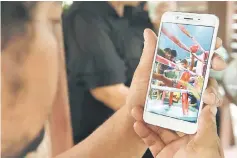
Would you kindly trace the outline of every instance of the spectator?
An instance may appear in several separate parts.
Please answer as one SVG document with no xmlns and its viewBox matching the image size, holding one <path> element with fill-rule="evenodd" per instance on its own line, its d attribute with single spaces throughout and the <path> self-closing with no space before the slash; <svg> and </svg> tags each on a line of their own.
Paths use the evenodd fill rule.
<svg viewBox="0 0 237 158">
<path fill-rule="evenodd" d="M 171 50 L 171 61 L 174 62 L 175 62 L 175 58 L 177 57 L 177 53 L 176 50 Z"/>
<path fill-rule="evenodd" d="M 148 13 L 147 2 L 142 2 L 136 7 L 129 6 L 125 7 L 125 13 L 124 17 L 129 20 L 128 21 L 129 25 L 127 29 L 125 34 L 123 34 L 122 46 L 121 47 L 124 58 L 125 64 L 127 69 L 126 74 L 127 77 L 126 82 L 126 86 L 130 86 L 133 75 L 136 68 L 139 62 L 141 55 L 143 47 L 144 40 L 143 37 L 143 33 L 144 29 L 148 28 L 153 29 L 153 26 L 149 18 Z"/>
<path fill-rule="evenodd" d="M 161 20 L 162 15 L 166 12 L 169 11 L 175 11 L 176 9 L 176 2 L 160 1 L 155 1 L 157 2 L 152 1 L 150 2 L 148 2 L 149 14 L 151 21 L 152 22 L 155 29 L 156 31 L 157 29 L 156 33 L 158 31 L 160 26 Z"/>
<path fill-rule="evenodd" d="M 169 67 L 169 66 L 159 63 L 158 68 L 159 72 L 157 73 L 162 74 L 164 74 L 164 71 L 168 69 Z M 165 48 L 164 51 L 164 58 L 168 59 L 169 60 L 170 60 L 172 55 L 171 54 L 171 49 L 169 48 Z"/>
<path fill-rule="evenodd" d="M 123 10 L 125 6 L 137 5 L 139 2 L 119 1 L 110 1 L 108 2 L 74 2 L 63 17 L 63 26 L 66 52 L 66 56 L 68 80 L 69 94 L 71 109 L 74 143 L 78 143 L 88 136 L 100 125 L 125 103 L 126 98 L 128 94 L 128 88 L 125 84 L 127 78 L 126 75 L 126 67 L 121 47 L 122 35 L 127 33 L 123 31 L 129 26 L 127 20 L 123 18 Z"/>
</svg>

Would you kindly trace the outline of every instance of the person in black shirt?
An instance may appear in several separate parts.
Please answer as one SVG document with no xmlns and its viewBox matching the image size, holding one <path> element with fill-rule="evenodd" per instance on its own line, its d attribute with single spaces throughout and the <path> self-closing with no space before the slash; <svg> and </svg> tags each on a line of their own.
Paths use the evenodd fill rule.
<svg viewBox="0 0 237 158">
<path fill-rule="evenodd" d="M 143 38 L 143 31 L 147 28 L 149 28 L 153 30 L 153 25 L 150 20 L 147 9 L 147 2 L 141 2 L 137 7 L 133 7 L 129 6 L 125 7 L 125 13 L 124 17 L 128 19 L 128 22 L 129 26 L 125 32 L 127 33 L 122 37 L 124 37 L 123 44 L 121 47 L 122 51 L 124 55 L 124 59 L 127 69 L 126 73 L 127 79 L 125 85 L 130 86 L 134 72 L 139 62 L 142 52 L 144 39 Z"/>
<path fill-rule="evenodd" d="M 123 16 L 123 9 L 125 5 L 137 5 L 139 2 L 122 2 L 112 1 L 110 2 L 74 2 L 67 12 L 63 16 L 63 26 L 66 55 L 66 59 L 68 80 L 69 94 L 71 108 L 72 128 L 73 126 L 74 143 L 78 143 L 90 134 L 100 125 L 125 103 L 126 97 L 128 94 L 128 87 L 124 84 L 127 79 L 126 74 L 127 68 L 124 59 L 123 51 L 121 50 L 124 31 L 128 26 L 128 21 Z"/>
</svg>

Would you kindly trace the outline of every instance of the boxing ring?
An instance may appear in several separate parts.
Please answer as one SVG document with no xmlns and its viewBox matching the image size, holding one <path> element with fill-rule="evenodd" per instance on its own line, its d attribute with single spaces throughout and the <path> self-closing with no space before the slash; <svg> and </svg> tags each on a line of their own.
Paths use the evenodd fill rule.
<svg viewBox="0 0 237 158">
<path fill-rule="evenodd" d="M 198 111 L 199 110 L 195 109 L 190 110 L 190 106 L 189 108 L 189 112 L 185 115 L 184 116 L 183 110 L 182 103 L 173 103 L 173 105 L 171 106 L 164 104 L 164 99 L 160 100 L 152 99 L 148 99 L 147 107 L 147 111 L 153 113 L 174 118 L 191 122 L 196 122 L 196 120 L 198 115 Z M 159 86 L 155 85 L 151 85 L 151 89 L 156 90 L 170 92 L 175 92 L 188 94 L 186 93 L 192 93 L 192 91 L 185 89 L 181 89 L 169 87 Z M 163 95 L 165 95 L 164 92 Z"/>
<path fill-rule="evenodd" d="M 161 33 L 162 33 L 171 40 L 171 41 L 194 57 L 198 62 L 201 66 L 201 70 L 198 74 L 171 61 L 157 54 L 156 58 L 156 62 L 160 63 L 183 72 L 181 76 L 178 80 L 178 84 L 176 87 L 172 87 L 153 85 L 151 83 L 151 88 L 152 90 L 156 90 L 163 91 L 162 98 L 161 100 L 153 99 L 149 99 L 148 102 L 148 111 L 155 113 L 180 119 L 184 119 L 193 122 L 194 120 L 195 122 L 198 115 L 198 109 L 194 109 L 192 112 L 189 107 L 188 96 L 189 93 L 193 94 L 197 100 L 197 104 L 199 104 L 200 96 L 200 95 L 190 83 L 189 85 L 189 80 L 191 76 L 198 76 L 202 75 L 204 71 L 206 66 L 206 62 L 208 55 L 209 52 L 204 50 L 202 47 L 192 35 L 187 31 L 183 25 L 177 24 L 177 25 L 181 31 L 191 39 L 195 44 L 189 48 L 177 38 L 169 32 L 164 28 L 161 29 Z M 177 92 L 182 94 L 182 102 L 180 103 L 173 103 L 173 92 Z M 164 103 L 166 92 L 170 93 L 169 105 L 166 106 Z M 195 54 L 199 49 L 203 55 L 199 56 Z M 162 105 L 160 106 L 151 106 L 153 105 Z"/>
<path fill-rule="evenodd" d="M 192 122 L 196 122 L 196 119 L 198 115 L 198 110 L 189 110 L 189 113 L 187 115 L 183 115 L 182 109 L 182 105 L 177 103 L 170 107 L 167 105 L 163 105 L 161 100 L 151 100 L 149 99 L 147 103 L 147 105 L 146 110 L 151 113 L 157 114 L 174 118 L 188 121 Z"/>
<path fill-rule="evenodd" d="M 184 26 L 180 24 L 177 24 L 178 27 L 182 33 L 183 33 L 193 41 L 194 45 L 193 44 L 190 48 L 183 43 L 176 37 L 166 30 L 166 29 L 162 27 L 161 32 L 162 33 L 167 37 L 175 44 L 179 47 L 186 51 L 187 52 L 192 55 L 198 60 L 197 64 L 199 65 L 200 68 L 201 69 L 196 72 L 200 75 L 203 75 L 203 73 L 205 70 L 207 65 L 206 64 L 205 60 L 207 60 L 209 52 L 209 51 L 204 50 L 204 49 L 195 38 L 196 37 L 192 36 Z M 197 57 L 196 53 L 199 49 L 201 52 L 202 53 L 198 56 Z"/>
<path fill-rule="evenodd" d="M 191 93 L 191 91 L 186 89 L 182 89 L 167 87 L 161 86 L 151 85 L 151 87 L 153 90 L 157 90 L 170 92 L 174 92 L 187 93 Z"/>
</svg>

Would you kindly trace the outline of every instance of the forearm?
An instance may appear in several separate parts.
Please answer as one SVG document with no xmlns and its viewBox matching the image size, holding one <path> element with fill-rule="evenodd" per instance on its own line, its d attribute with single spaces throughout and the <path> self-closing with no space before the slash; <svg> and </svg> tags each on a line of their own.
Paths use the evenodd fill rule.
<svg viewBox="0 0 237 158">
<path fill-rule="evenodd" d="M 50 124 L 50 128 L 52 145 L 52 155 L 54 156 L 66 151 L 72 147 L 73 145 L 72 133 L 70 115 L 70 111 L 68 99 L 67 88 L 66 75 L 64 54 L 62 50 L 61 53 L 59 57 L 60 68 L 57 92 L 52 106 L 52 113 L 49 120 Z"/>
<path fill-rule="evenodd" d="M 57 102 L 57 104 L 53 105 L 52 114 L 50 118 L 50 129 L 52 145 L 52 155 L 54 156 L 66 151 L 72 147 L 73 145 L 72 137 L 72 133 L 70 121 L 69 109 L 63 106 L 69 106 L 64 104 L 63 103 L 62 101 L 60 104 L 61 99 L 55 102 Z"/>
<path fill-rule="evenodd" d="M 173 87 L 173 84 L 172 80 L 164 76 L 164 75 L 153 73 L 153 77 L 152 75 L 153 79 L 156 79 L 163 82 L 166 86 L 171 87 Z"/>
<path fill-rule="evenodd" d="M 191 58 L 191 62 L 190 71 L 192 71 L 194 67 L 194 61 L 195 63 L 194 56 L 195 55 L 191 55 L 192 57 Z"/>
<path fill-rule="evenodd" d="M 126 102 L 126 98 L 127 98 L 129 92 L 129 88 L 127 87 L 123 84 L 117 84 L 119 85 L 114 85 L 105 87 L 97 88 L 96 89 L 91 91 L 92 95 L 98 100 L 102 102 L 107 106 L 112 109 L 116 111 L 120 109 Z"/>
<path fill-rule="evenodd" d="M 137 158 L 141 158 L 147 148 L 141 140 L 134 131 L 133 126 L 134 121 L 130 113 L 128 106 L 125 106 L 122 108 L 93 133 L 86 139 L 82 142 L 66 152 L 57 157 L 60 158 L 69 157 L 82 158 Z"/>
<path fill-rule="evenodd" d="M 119 91 L 115 91 L 113 94 L 111 91 L 111 93 L 107 95 L 107 97 L 104 101 L 105 104 L 112 109 L 116 111 L 120 109 L 126 102 L 126 99 L 129 91 L 127 87 L 127 90 L 123 91 L 124 92 Z"/>
</svg>

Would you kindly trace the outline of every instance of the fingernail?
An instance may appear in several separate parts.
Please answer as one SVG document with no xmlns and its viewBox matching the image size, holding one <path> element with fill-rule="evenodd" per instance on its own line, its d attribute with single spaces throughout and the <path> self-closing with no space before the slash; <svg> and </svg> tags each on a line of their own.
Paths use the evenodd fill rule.
<svg viewBox="0 0 237 158">
<path fill-rule="evenodd" d="M 133 108 L 131 111 L 131 116 L 135 119 L 139 118 L 138 117 L 136 112 L 136 108 Z"/>
<path fill-rule="evenodd" d="M 147 29 L 145 29 L 143 34 L 144 38 L 144 49 L 147 45 L 148 41 L 148 34 Z"/>
<path fill-rule="evenodd" d="M 131 111 L 131 114 L 134 118 L 134 107 Z"/>
<path fill-rule="evenodd" d="M 134 129 L 136 125 L 136 121 L 133 125 L 133 127 Z"/>
<path fill-rule="evenodd" d="M 217 113 L 217 107 L 215 106 L 211 106 L 210 109 L 210 111 L 215 117 Z"/>
<path fill-rule="evenodd" d="M 204 103 L 207 99 L 208 101 L 209 96 L 208 98 L 208 94 L 207 89 L 205 92 L 204 90 L 203 97 Z"/>
</svg>

